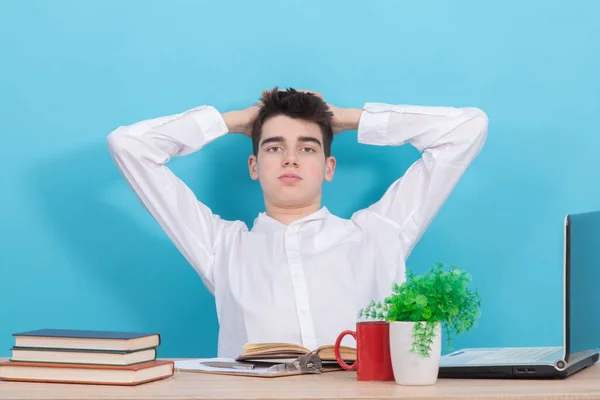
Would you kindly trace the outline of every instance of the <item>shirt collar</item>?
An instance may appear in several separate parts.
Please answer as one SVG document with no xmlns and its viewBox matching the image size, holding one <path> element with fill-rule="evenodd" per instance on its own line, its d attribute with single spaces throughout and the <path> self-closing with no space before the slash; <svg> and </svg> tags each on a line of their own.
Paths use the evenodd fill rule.
<svg viewBox="0 0 600 400">
<path fill-rule="evenodd" d="M 261 212 L 254 221 L 253 231 L 261 232 L 272 231 L 279 229 L 285 229 L 288 227 L 269 216 L 265 212 Z M 308 222 L 313 221 L 323 220 L 327 218 L 330 214 L 329 210 L 324 206 L 315 212 L 291 223 L 289 226 L 293 226 L 299 224 Z"/>
</svg>

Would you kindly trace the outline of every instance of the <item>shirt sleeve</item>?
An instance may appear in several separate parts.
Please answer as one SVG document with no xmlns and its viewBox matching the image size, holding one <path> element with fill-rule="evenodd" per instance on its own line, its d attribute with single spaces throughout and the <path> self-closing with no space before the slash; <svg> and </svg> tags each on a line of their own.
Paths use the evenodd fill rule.
<svg viewBox="0 0 600 400">
<path fill-rule="evenodd" d="M 213 106 L 201 106 L 179 114 L 143 121 L 127 126 L 120 126 L 108 135 L 108 145 L 110 154 L 127 182 L 135 192 L 138 198 L 159 224 L 183 255 L 199 274 L 208 290 L 214 293 L 214 266 L 215 250 L 218 246 L 230 241 L 235 234 L 246 227 L 242 221 L 227 221 L 212 213 L 208 207 L 197 200 L 194 194 L 166 165 L 172 157 L 187 155 L 199 150 L 206 144 L 227 133 L 228 129 L 221 115 Z"/>
<path fill-rule="evenodd" d="M 409 167 L 405 174 L 393 183 L 378 202 L 355 214 L 355 220 L 371 221 L 375 220 L 393 225 L 399 233 L 401 244 L 406 259 L 456 185 L 467 168 L 480 151 L 487 137 L 488 119 L 485 113 L 477 108 L 429 107 L 425 106 L 393 105 L 378 103 L 366 103 L 357 129 L 359 143 L 382 146 L 398 146 L 409 142 L 422 153 L 421 157 Z"/>
</svg>

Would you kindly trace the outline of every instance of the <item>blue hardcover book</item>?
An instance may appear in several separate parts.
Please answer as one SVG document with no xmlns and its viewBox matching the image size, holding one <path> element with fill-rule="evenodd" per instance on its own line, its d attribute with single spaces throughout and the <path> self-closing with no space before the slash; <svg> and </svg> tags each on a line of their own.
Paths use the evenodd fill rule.
<svg viewBox="0 0 600 400">
<path fill-rule="evenodd" d="M 14 334 L 16 347 L 59 349 L 71 349 L 117 351 L 133 351 L 154 348 L 160 345 L 161 339 L 158 333 L 108 331 L 78 330 L 56 329 L 41 329 L 32 331 L 17 333 Z"/>
</svg>

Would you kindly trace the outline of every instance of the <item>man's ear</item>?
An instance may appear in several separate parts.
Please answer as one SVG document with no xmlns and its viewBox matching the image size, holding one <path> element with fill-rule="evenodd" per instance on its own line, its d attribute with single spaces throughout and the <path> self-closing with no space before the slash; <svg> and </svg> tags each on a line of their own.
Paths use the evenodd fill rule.
<svg viewBox="0 0 600 400">
<path fill-rule="evenodd" d="M 251 155 L 250 157 L 249 155 L 248 163 L 249 171 L 251 179 L 256 180 L 258 180 L 258 174 L 257 159 L 255 155 Z"/>
<path fill-rule="evenodd" d="M 336 161 L 335 157 L 331 156 L 326 159 L 325 170 L 325 180 L 330 183 L 333 179 L 336 165 Z"/>
</svg>

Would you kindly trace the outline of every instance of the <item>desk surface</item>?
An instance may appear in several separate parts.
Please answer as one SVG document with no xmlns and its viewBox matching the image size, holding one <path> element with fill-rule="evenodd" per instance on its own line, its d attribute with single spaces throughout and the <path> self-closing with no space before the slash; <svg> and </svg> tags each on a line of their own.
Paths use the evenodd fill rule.
<svg viewBox="0 0 600 400">
<path fill-rule="evenodd" d="M 322 374 L 271 378 L 241 377 L 198 373 L 178 372 L 171 378 L 134 387 L 122 387 L 95 385 L 8 382 L 0 380 L 0 399 L 204 399 L 324 399 L 389 399 L 393 398 L 450 399 L 505 399 L 509 398 L 530 399 L 600 399 L 600 365 L 596 364 L 564 380 L 548 381 L 504 380 L 458 380 L 440 379 L 434 386 L 412 387 L 404 387 L 391 382 L 357 382 L 355 372 L 331 372 Z"/>
</svg>

